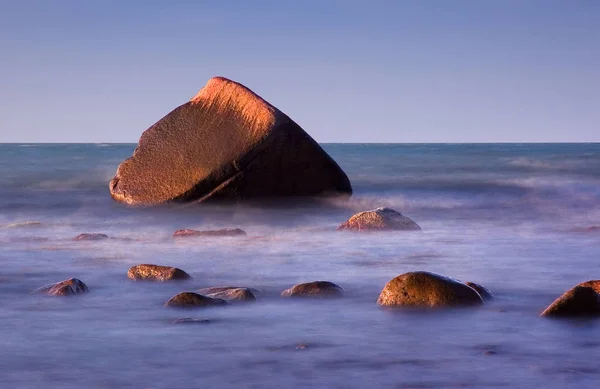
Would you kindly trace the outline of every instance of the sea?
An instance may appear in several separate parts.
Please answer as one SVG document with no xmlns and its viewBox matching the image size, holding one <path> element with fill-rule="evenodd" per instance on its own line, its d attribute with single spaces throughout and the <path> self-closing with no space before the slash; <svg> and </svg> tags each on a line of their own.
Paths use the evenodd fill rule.
<svg viewBox="0 0 600 389">
<path fill-rule="evenodd" d="M 600 319 L 549 319 L 539 315 L 556 297 L 580 282 L 600 278 L 600 228 L 600 185 L 600 144 L 322 144 L 348 175 L 355 191 L 351 199 L 269 204 L 177 204 L 153 208 L 130 207 L 111 200 L 108 185 L 119 163 L 132 154 L 136 144 L 0 144 L 0 388 L 112 388 L 169 389 L 224 388 L 597 388 L 600 384 Z M 381 308 L 375 301 L 388 280 L 409 271 L 428 271 L 486 286 L 495 299 L 477 308 L 415 310 Z M 178 292 L 230 285 L 257 288 L 257 302 L 188 310 L 170 309 L 163 304 Z M 415 220 L 423 230 L 360 234 L 336 231 L 353 213 L 388 206 Z M 283 299 L 279 293 L 295 284 L 318 280 L 334 281 L 344 289 L 345 297 L 339 299 L 311 300 Z M 194 276 L 190 281 L 158 283 L 129 281 L 127 268 L 143 263 L 176 266 Z M 89 293 L 67 297 L 53 297 L 31 293 L 36 288 L 73 277 L 81 279 L 89 288 Z M 184 228 L 200 229 L 241 228 L 248 233 L 243 237 L 172 239 L 173 231 Z M 73 241 L 74 236 L 85 233 L 105 233 L 111 238 L 100 241 Z M 175 322 L 180 318 L 205 319 L 184 324 Z"/>
</svg>

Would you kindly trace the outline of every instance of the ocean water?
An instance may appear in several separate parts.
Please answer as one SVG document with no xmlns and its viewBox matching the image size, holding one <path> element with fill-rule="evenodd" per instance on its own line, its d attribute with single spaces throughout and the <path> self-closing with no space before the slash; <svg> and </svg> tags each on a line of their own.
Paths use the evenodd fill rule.
<svg viewBox="0 0 600 389">
<path fill-rule="evenodd" d="M 319 204 L 173 206 L 148 209 L 126 207 L 111 200 L 107 186 L 120 162 L 132 154 L 135 144 L 4 144 L 0 148 L 0 388 L 366 388 L 597 388 L 600 381 L 600 319 L 556 320 L 538 317 L 540 312 L 559 295 L 579 282 L 600 278 L 600 231 L 586 228 L 600 225 L 600 144 L 327 144 L 323 146 L 349 175 L 356 194 L 348 201 L 329 201 Z M 398 274 L 417 270 L 430 271 L 487 286 L 496 298 L 480 308 L 433 311 L 386 310 L 374 303 L 386 282 Z M 238 285 L 260 289 L 256 303 L 183 311 L 162 306 L 175 293 L 222 285 Z M 336 227 L 356 212 L 381 206 L 394 207 L 420 224 L 423 231 L 364 234 L 336 232 Z M 333 280 L 345 289 L 346 297 L 338 300 L 298 301 L 279 298 L 279 292 L 295 284 L 315 280 Z M 177 266 L 194 276 L 193 280 L 177 283 L 137 283 L 126 279 L 127 268 L 140 262 Z M 89 294 L 62 298 L 30 294 L 35 288 L 72 277 L 81 278 L 90 288 Z M 244 228 L 248 237 L 174 240 L 171 236 L 176 229 Z M 76 242 L 71 239 L 82 232 L 107 233 L 112 239 L 95 242 Z M 172 324 L 176 319 L 186 317 L 210 319 L 204 324 Z"/>
</svg>

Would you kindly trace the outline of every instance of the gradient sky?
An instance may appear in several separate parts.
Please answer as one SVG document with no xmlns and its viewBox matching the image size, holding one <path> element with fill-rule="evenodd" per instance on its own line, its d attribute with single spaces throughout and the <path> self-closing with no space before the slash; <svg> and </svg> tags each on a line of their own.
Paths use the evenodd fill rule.
<svg viewBox="0 0 600 389">
<path fill-rule="evenodd" d="M 600 141 L 600 0 L 499 0 L 332 1 L 324 0 L 282 1 L 184 1 L 0 0 L 0 142 L 136 142 L 145 129 L 196 93 L 211 76 L 220 75 L 241 82 L 289 115 L 319 142 L 453 142 Z"/>
</svg>

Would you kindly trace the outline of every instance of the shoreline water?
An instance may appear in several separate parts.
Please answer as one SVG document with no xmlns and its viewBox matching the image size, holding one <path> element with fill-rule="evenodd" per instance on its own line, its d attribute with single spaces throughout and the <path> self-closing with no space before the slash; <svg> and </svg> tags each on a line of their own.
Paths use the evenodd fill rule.
<svg viewBox="0 0 600 389">
<path fill-rule="evenodd" d="M 589 320 L 550 321 L 537 316 L 551 301 L 579 282 L 597 278 L 595 262 L 599 256 L 599 232 L 575 230 L 600 224 L 600 144 L 531 145 L 323 145 L 349 175 L 356 191 L 352 199 L 336 207 L 293 206 L 274 209 L 250 206 L 143 209 L 131 209 L 110 200 L 107 184 L 118 164 L 136 145 L 18 146 L 0 145 L 0 176 L 6 179 L 0 190 L 0 225 L 39 220 L 42 225 L 0 229 L 0 254 L 4 265 L 0 280 L 4 353 L 2 387 L 147 387 L 151 388 L 240 387 L 424 387 L 595 387 L 600 374 L 592 356 L 600 354 L 600 322 Z M 480 308 L 434 312 L 397 312 L 379 308 L 375 302 L 385 283 L 398 274 L 416 270 L 431 271 L 487 286 L 498 298 Z M 177 292 L 229 284 L 252 287 L 264 291 L 255 304 L 179 313 L 161 306 Z M 380 206 L 392 206 L 416 221 L 424 231 L 359 235 L 338 232 L 334 229 L 355 212 Z M 320 279 L 333 281 L 345 289 L 347 298 L 337 301 L 291 301 L 279 299 L 279 292 L 295 284 Z M 128 267 L 141 263 L 154 263 L 179 267 L 195 277 L 184 284 L 139 284 L 125 278 Z M 81 278 L 91 290 L 88 294 L 66 299 L 29 295 L 33 288 L 72 277 Z M 236 228 L 243 228 L 249 236 L 214 240 L 175 240 L 170 236 L 178 228 Z M 96 232 L 119 238 L 95 242 L 73 242 L 72 237 L 84 232 Z M 173 325 L 174 320 L 185 317 L 208 318 L 208 324 Z"/>
</svg>

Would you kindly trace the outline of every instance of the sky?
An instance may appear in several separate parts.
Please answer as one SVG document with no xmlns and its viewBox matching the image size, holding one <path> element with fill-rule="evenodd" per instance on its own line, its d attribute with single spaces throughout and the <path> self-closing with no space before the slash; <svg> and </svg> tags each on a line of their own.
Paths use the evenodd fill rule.
<svg viewBox="0 0 600 389">
<path fill-rule="evenodd" d="M 223 76 L 242 83 L 287 114 L 319 142 L 600 142 L 600 1 L 594 0 L 407 0 L 195 1 L 0 0 L 0 142 L 137 142 L 143 131 L 177 106 L 189 100 L 212 76 Z"/>
</svg>

